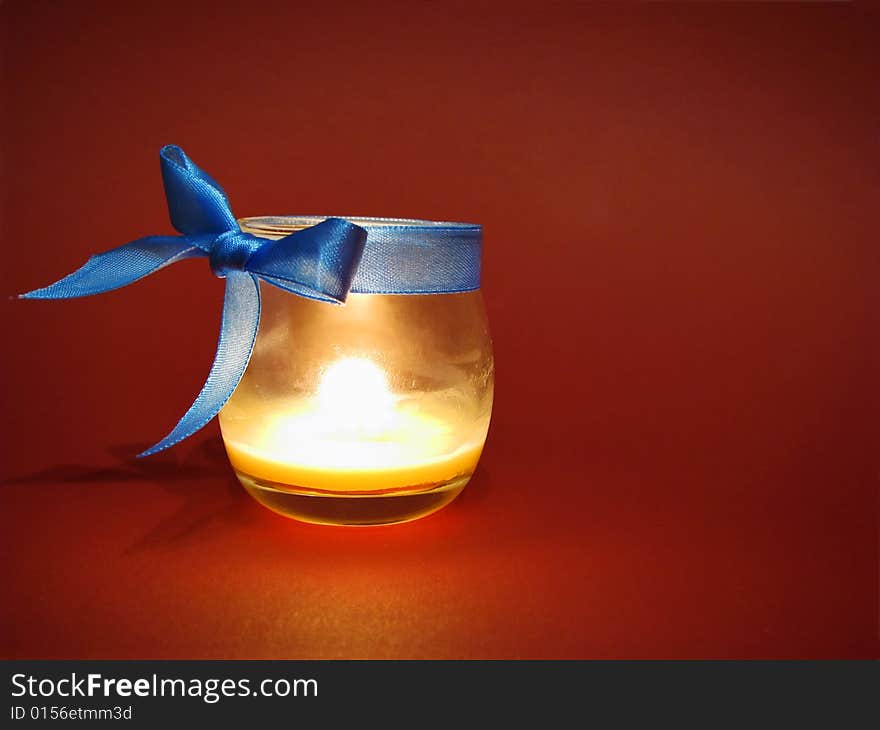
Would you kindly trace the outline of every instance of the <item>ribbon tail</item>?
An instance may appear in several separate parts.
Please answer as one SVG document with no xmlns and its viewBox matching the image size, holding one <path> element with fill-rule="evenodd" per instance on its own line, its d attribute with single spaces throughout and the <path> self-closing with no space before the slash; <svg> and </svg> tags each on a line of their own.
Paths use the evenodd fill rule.
<svg viewBox="0 0 880 730">
<path fill-rule="evenodd" d="M 154 446 L 139 454 L 139 458 L 155 454 L 172 446 L 192 435 L 206 425 L 224 406 L 241 380 L 252 354 L 260 319 L 260 301 L 259 284 L 256 277 L 243 271 L 231 271 L 227 276 L 220 335 L 215 358 L 204 386 L 192 405 L 170 433 Z"/>
<path fill-rule="evenodd" d="M 64 299 L 88 296 L 121 288 L 180 260 L 194 256 L 205 256 L 204 252 L 187 239 L 175 236 L 154 236 L 136 240 L 92 257 L 79 269 L 51 285 L 28 292 L 18 297 L 28 299 Z"/>
</svg>

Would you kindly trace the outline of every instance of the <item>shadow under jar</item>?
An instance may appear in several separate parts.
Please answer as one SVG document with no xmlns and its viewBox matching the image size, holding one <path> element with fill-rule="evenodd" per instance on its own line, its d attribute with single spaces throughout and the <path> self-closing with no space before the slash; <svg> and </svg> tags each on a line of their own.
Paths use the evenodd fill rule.
<svg viewBox="0 0 880 730">
<path fill-rule="evenodd" d="M 276 512 L 302 521 L 341 525 L 379 525 L 413 520 L 442 508 L 459 494 L 474 472 L 488 432 L 493 399 L 494 365 L 487 320 L 479 288 L 451 293 L 357 294 L 357 280 L 343 307 L 299 297 L 261 282 L 262 315 L 253 355 L 241 382 L 220 414 L 220 425 L 229 459 L 241 483 L 257 501 Z M 480 227 L 475 225 L 394 219 L 346 218 L 367 230 L 364 260 L 372 256 L 390 256 L 412 276 L 415 269 L 432 266 L 432 246 L 455 246 L 458 239 L 468 236 L 479 260 Z M 241 230 L 257 236 L 276 239 L 321 221 L 321 217 L 275 217 L 241 219 Z M 455 266 L 457 251 L 445 249 L 439 262 Z"/>
</svg>

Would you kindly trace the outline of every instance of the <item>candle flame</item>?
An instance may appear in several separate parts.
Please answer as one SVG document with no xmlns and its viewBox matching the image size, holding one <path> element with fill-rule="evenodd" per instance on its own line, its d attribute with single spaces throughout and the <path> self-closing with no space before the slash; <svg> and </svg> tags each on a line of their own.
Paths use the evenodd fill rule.
<svg viewBox="0 0 880 730">
<path fill-rule="evenodd" d="M 353 430 L 368 433 L 386 428 L 394 413 L 394 397 L 390 390 L 385 372 L 370 359 L 350 357 L 336 361 L 324 371 L 316 393 L 317 408 L 321 417 L 338 426 L 344 424 Z"/>
<path fill-rule="evenodd" d="M 387 374 L 378 364 L 368 358 L 346 357 L 329 364 L 323 372 L 313 398 L 282 408 L 261 422 L 261 433 L 258 449 L 241 449 L 255 452 L 251 456 L 295 468 L 357 470 L 421 468 L 425 465 L 448 460 L 454 438 L 450 416 L 435 394 L 430 412 L 424 413 L 419 399 L 402 397 L 391 392 Z"/>
</svg>

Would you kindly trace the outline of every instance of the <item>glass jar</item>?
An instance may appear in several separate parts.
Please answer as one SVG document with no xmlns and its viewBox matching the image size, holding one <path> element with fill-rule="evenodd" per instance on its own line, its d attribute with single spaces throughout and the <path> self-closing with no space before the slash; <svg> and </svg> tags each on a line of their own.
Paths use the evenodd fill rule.
<svg viewBox="0 0 880 730">
<path fill-rule="evenodd" d="M 493 399 L 494 364 L 487 322 L 480 289 L 445 293 L 350 294 L 343 307 L 303 298 L 261 282 L 262 314 L 254 351 L 243 378 L 219 416 L 228 457 L 241 483 L 258 502 L 279 513 L 302 521 L 343 525 L 369 525 L 402 522 L 425 516 L 448 504 L 460 493 L 474 472 L 487 435 Z M 421 260 L 420 239 L 461 224 L 395 219 L 347 218 L 368 230 L 365 254 L 390 228 L 400 232 L 390 252 L 411 268 Z M 242 231 L 274 240 L 319 222 L 324 218 L 275 217 L 241 219 Z"/>
</svg>

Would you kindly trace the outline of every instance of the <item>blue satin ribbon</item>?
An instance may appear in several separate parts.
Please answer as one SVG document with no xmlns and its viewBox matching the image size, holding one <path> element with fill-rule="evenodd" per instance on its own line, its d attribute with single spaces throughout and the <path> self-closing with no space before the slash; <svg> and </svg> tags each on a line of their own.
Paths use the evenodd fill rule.
<svg viewBox="0 0 880 730">
<path fill-rule="evenodd" d="M 350 290 L 352 293 L 387 294 L 431 294 L 464 292 L 480 288 L 482 229 L 478 224 L 390 218 L 343 217 L 363 228 L 368 232 L 367 242 Z M 246 229 L 266 236 L 283 235 L 294 227 L 314 225 L 325 218 L 312 216 L 279 216 L 241 219 L 241 224 Z"/>
<path fill-rule="evenodd" d="M 172 226 L 183 235 L 144 237 L 90 258 L 81 268 L 53 284 L 21 295 L 25 299 L 66 299 L 102 293 L 125 286 L 178 261 L 193 257 L 207 257 L 213 274 L 226 280 L 219 344 L 206 382 L 192 405 L 167 436 L 138 456 L 152 455 L 173 446 L 201 429 L 223 408 L 240 381 L 251 357 L 260 321 L 260 280 L 302 297 L 343 304 L 349 291 L 364 293 L 425 294 L 474 290 L 480 287 L 481 227 L 470 224 L 371 218 L 357 219 L 361 226 L 340 218 L 277 218 L 245 219 L 246 227 L 264 234 L 262 238 L 241 230 L 222 188 L 178 147 L 169 144 L 160 151 L 161 170 Z M 298 221 L 295 232 L 289 233 L 292 219 Z"/>
<path fill-rule="evenodd" d="M 291 292 L 319 300 L 342 303 L 346 298 L 365 245 L 367 234 L 363 228 L 334 217 L 276 240 L 267 240 L 241 231 L 222 188 L 175 146 L 166 146 L 160 152 L 161 168 L 172 226 L 183 235 L 145 237 L 95 256 L 74 273 L 49 286 L 21 295 L 29 299 L 64 299 L 90 295 L 118 289 L 185 258 L 207 257 L 214 274 L 226 280 L 221 328 L 216 355 L 205 384 L 192 405 L 167 436 L 138 456 L 149 456 L 170 447 L 198 431 L 219 412 L 241 380 L 252 353 L 260 318 L 259 279 Z"/>
</svg>

